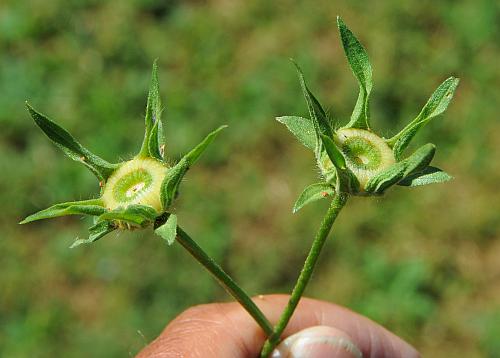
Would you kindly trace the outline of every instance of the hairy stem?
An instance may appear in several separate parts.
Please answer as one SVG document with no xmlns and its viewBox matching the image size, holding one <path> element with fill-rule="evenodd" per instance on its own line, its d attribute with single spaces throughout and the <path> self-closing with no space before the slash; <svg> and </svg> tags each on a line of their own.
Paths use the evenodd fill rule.
<svg viewBox="0 0 500 358">
<path fill-rule="evenodd" d="M 254 319 L 264 331 L 267 336 L 270 336 L 273 332 L 273 328 L 271 324 L 245 291 L 197 244 L 191 237 L 178 226 L 176 240 L 200 263 L 210 272 L 225 289 L 229 294 L 233 296 Z"/>
<path fill-rule="evenodd" d="M 334 197 L 318 231 L 297 281 L 287 305 L 284 310 L 274 330 L 265 343 L 261 352 L 261 358 L 267 358 L 279 342 L 280 338 L 299 302 L 310 279 L 322 248 L 334 222 L 347 200 L 347 194 L 341 193 Z"/>
</svg>

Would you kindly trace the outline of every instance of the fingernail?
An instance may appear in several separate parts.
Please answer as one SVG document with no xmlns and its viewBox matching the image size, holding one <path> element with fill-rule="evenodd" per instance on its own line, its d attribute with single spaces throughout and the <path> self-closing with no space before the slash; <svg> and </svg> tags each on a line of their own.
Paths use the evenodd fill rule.
<svg viewBox="0 0 500 358">
<path fill-rule="evenodd" d="M 348 358 L 362 358 L 362 354 L 360 350 L 346 333 L 333 327 L 321 326 L 317 326 L 305 329 L 285 339 L 273 352 L 272 358 Z"/>
</svg>

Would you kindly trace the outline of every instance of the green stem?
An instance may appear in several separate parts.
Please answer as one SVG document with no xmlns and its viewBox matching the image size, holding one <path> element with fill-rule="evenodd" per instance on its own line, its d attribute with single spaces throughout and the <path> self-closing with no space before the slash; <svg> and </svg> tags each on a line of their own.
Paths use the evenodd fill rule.
<svg viewBox="0 0 500 358">
<path fill-rule="evenodd" d="M 243 289 L 208 255 L 205 252 L 191 237 L 179 227 L 177 227 L 177 233 L 176 240 L 200 263 L 209 271 L 226 290 L 229 294 L 233 296 L 254 319 L 264 331 L 267 336 L 271 335 L 273 332 L 273 328 L 271 324 L 262 312 Z"/>
<path fill-rule="evenodd" d="M 265 343 L 261 352 L 261 358 L 267 358 L 279 342 L 280 338 L 299 302 L 310 279 L 322 248 L 334 222 L 347 200 L 347 194 L 342 193 L 335 196 L 324 218 L 317 234 L 314 240 L 309 253 L 290 297 L 289 301 L 272 333 Z"/>
</svg>

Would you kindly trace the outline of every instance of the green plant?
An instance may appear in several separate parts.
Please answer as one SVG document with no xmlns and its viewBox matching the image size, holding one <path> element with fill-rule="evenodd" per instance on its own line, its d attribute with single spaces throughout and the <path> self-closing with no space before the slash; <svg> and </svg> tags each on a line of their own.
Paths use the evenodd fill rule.
<svg viewBox="0 0 500 358">
<path fill-rule="evenodd" d="M 63 128 L 27 104 L 28 110 L 35 122 L 46 135 L 70 158 L 85 165 L 98 178 L 101 191 L 100 198 L 60 203 L 33 214 L 24 219 L 20 224 L 25 224 L 33 221 L 68 215 L 86 215 L 94 217 L 94 225 L 89 228 L 89 237 L 85 239 L 77 239 L 71 247 L 92 243 L 100 239 L 114 230 L 133 230 L 153 227 L 154 231 L 170 245 L 176 240 L 215 277 L 230 294 L 234 296 L 261 326 L 266 333 L 270 333 L 273 329 L 268 321 L 246 293 L 224 271 L 217 263 L 204 252 L 188 234 L 177 225 L 177 216 L 170 212 L 172 204 L 178 194 L 180 183 L 187 172 L 217 135 L 226 126 L 222 126 L 212 132 L 199 144 L 184 156 L 175 165 L 170 165 L 164 154 L 164 138 L 161 117 L 161 105 L 156 60 L 153 65 L 151 82 L 147 102 L 145 121 L 145 135 L 139 153 L 129 161 L 117 163 L 110 163 L 89 151 L 78 142 Z"/>
<path fill-rule="evenodd" d="M 366 51 L 339 17 L 338 26 L 344 49 L 350 66 L 359 84 L 359 96 L 350 119 L 346 125 L 342 126 L 328 115 L 308 88 L 299 66 L 295 64 L 311 118 L 288 116 L 276 118 L 282 123 L 297 137 L 300 142 L 313 151 L 321 174 L 321 181 L 307 187 L 298 198 L 292 211 L 296 212 L 309 203 L 325 198 L 332 199 L 286 307 L 277 325 L 273 328 L 267 319 L 249 297 L 177 224 L 177 216 L 171 212 L 171 206 L 178 194 L 179 186 L 185 174 L 223 127 L 212 132 L 197 146 L 174 165 L 170 165 L 164 154 L 161 108 L 156 62 L 153 66 L 152 79 L 147 102 L 144 139 L 139 153 L 129 161 L 118 163 L 110 163 L 92 153 L 75 140 L 68 132 L 28 105 L 28 110 L 36 123 L 54 143 L 72 159 L 81 163 L 93 172 L 99 180 L 101 191 L 99 198 L 58 204 L 29 216 L 20 223 L 67 215 L 89 215 L 95 218 L 87 239 L 77 239 L 71 247 L 96 241 L 114 230 L 130 230 L 151 228 L 170 245 L 176 240 L 217 278 L 226 289 L 235 297 L 260 325 L 268 337 L 260 356 L 267 357 L 279 341 L 309 281 L 322 248 L 334 222 L 350 196 L 382 196 L 388 188 L 397 185 L 410 187 L 443 182 L 451 179 L 450 175 L 440 169 L 430 165 L 435 153 L 435 145 L 426 144 L 407 157 L 403 158 L 403 153 L 417 132 L 432 119 L 445 111 L 458 84 L 458 79 L 451 77 L 444 81 L 434 92 L 418 116 L 397 134 L 387 139 L 375 134 L 370 127 L 369 100 L 372 88 L 372 70 Z"/>
<path fill-rule="evenodd" d="M 349 196 L 373 196 L 382 195 L 387 189 L 396 184 L 411 187 L 444 182 L 451 179 L 450 175 L 438 168 L 429 165 L 434 156 L 436 148 L 434 144 L 427 144 L 419 148 L 411 155 L 403 159 L 403 153 L 417 132 L 432 119 L 445 111 L 452 98 L 459 81 L 452 76 L 441 83 L 431 96 L 417 117 L 397 134 L 388 139 L 382 137 L 371 131 L 369 100 L 372 88 L 372 69 L 365 49 L 339 16 L 337 22 L 344 50 L 351 69 L 359 84 L 359 95 L 350 119 L 344 126 L 329 116 L 309 89 L 299 66 L 294 62 L 309 112 L 310 118 L 291 116 L 278 117 L 277 120 L 285 125 L 297 138 L 301 143 L 314 152 L 322 180 L 305 188 L 295 203 L 293 210 L 295 213 L 307 204 L 325 198 L 332 197 L 332 201 L 315 238 L 287 305 L 271 335 L 264 345 L 261 356 L 267 357 L 279 341 L 281 336 L 298 304 L 311 277 L 319 255 L 334 222 Z"/>
</svg>

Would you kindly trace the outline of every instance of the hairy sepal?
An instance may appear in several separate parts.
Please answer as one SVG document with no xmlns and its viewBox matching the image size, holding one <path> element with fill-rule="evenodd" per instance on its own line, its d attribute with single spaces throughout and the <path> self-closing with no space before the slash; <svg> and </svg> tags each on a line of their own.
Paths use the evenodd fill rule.
<svg viewBox="0 0 500 358">
<path fill-rule="evenodd" d="M 121 207 L 107 212 L 103 214 L 98 217 L 98 221 L 107 221 L 114 222 L 119 227 L 126 228 L 145 227 L 153 223 L 158 215 L 157 211 L 152 207 L 145 205 L 134 204 L 126 207 Z"/>
<path fill-rule="evenodd" d="M 283 116 L 275 118 L 277 121 L 285 125 L 292 134 L 306 147 L 314 151 L 315 151 L 316 147 L 316 134 L 313 122 L 309 119 L 301 117 L 295 116 Z"/>
<path fill-rule="evenodd" d="M 293 213 L 295 213 L 303 207 L 308 204 L 334 195 L 335 192 L 333 187 L 326 183 L 315 183 L 307 186 L 299 196 L 294 205 L 293 209 Z"/>
<path fill-rule="evenodd" d="M 341 18 L 337 16 L 337 23 L 346 57 L 354 75 L 359 83 L 359 93 L 357 101 L 349 122 L 346 127 L 351 128 L 369 129 L 370 125 L 369 120 L 369 99 L 372 87 L 372 68 L 366 51 L 359 41 L 347 27 Z"/>
<path fill-rule="evenodd" d="M 63 151 L 67 156 L 73 160 L 83 164 L 100 180 L 98 181 L 106 180 L 119 165 L 110 163 L 91 152 L 83 146 L 67 131 L 44 115 L 36 111 L 30 104 L 26 103 L 27 108 L 31 116 L 35 122 L 51 141 Z"/>
<path fill-rule="evenodd" d="M 304 78 L 303 72 L 296 62 L 292 60 L 292 63 L 295 65 L 304 97 L 306 101 L 315 132 L 315 153 L 318 158 L 320 154 L 322 147 L 322 141 L 320 135 L 322 134 L 328 137 L 333 137 L 333 130 L 330 122 L 324 110 L 319 102 L 311 92 L 308 88 Z"/>
<path fill-rule="evenodd" d="M 161 200 L 164 211 L 170 206 L 177 196 L 179 186 L 184 176 L 189 169 L 197 160 L 208 146 L 215 138 L 220 131 L 228 126 L 223 125 L 206 136 L 204 140 L 182 158 L 176 165 L 169 169 L 162 183 L 161 196 Z"/>
<path fill-rule="evenodd" d="M 396 159 L 400 158 L 402 154 L 418 131 L 433 118 L 443 113 L 447 108 L 459 83 L 459 79 L 454 77 L 450 77 L 440 84 L 431 96 L 417 117 L 396 135 L 387 140 L 388 145 L 392 147 L 395 155 Z"/>
<path fill-rule="evenodd" d="M 426 144 L 418 149 L 409 157 L 404 160 L 397 163 L 376 175 L 367 182 L 365 189 L 366 192 L 376 194 L 382 194 L 386 189 L 413 174 L 421 171 L 425 169 L 433 159 L 436 147 L 432 144 Z"/>
<path fill-rule="evenodd" d="M 87 244 L 92 243 L 98 240 L 116 229 L 116 226 L 112 222 L 108 221 L 100 221 L 93 226 L 89 228 L 89 237 L 86 239 L 78 239 L 74 241 L 70 248 L 74 248 L 82 244 Z"/>
<path fill-rule="evenodd" d="M 160 126 L 156 123 L 160 121 L 161 111 L 161 101 L 160 97 L 159 88 L 158 71 L 157 60 L 155 60 L 153 64 L 150 84 L 147 101 L 145 120 L 145 133 L 139 156 L 144 157 L 148 156 L 150 153 L 150 145 L 151 135 L 154 127 Z"/>
<path fill-rule="evenodd" d="M 168 245 L 172 245 L 175 241 L 177 234 L 177 216 L 174 214 L 169 214 L 168 218 L 164 224 L 155 229 L 155 233 L 165 240 L 166 241 Z"/>
<path fill-rule="evenodd" d="M 20 222 L 20 224 L 24 224 L 43 219 L 47 219 L 69 215 L 79 215 L 98 216 L 106 212 L 107 210 L 103 205 L 102 199 L 89 199 L 91 200 L 76 201 L 56 204 L 46 209 L 42 210 L 30 215 Z"/>
<path fill-rule="evenodd" d="M 324 148 L 329 158 L 332 162 L 337 168 L 342 170 L 346 169 L 346 162 L 344 157 L 341 151 L 337 147 L 332 138 L 322 134 L 319 134 Z"/>
<path fill-rule="evenodd" d="M 156 159 L 160 161 L 164 160 L 162 151 L 162 147 L 164 144 L 164 138 L 162 121 L 160 119 L 155 122 L 152 128 L 148 142 L 148 148 L 149 156 Z"/>
<path fill-rule="evenodd" d="M 451 175 L 440 169 L 432 166 L 429 166 L 420 172 L 414 173 L 405 178 L 398 183 L 398 185 L 405 186 L 413 187 L 426 185 L 430 184 L 446 182 L 454 178 Z"/>
</svg>

